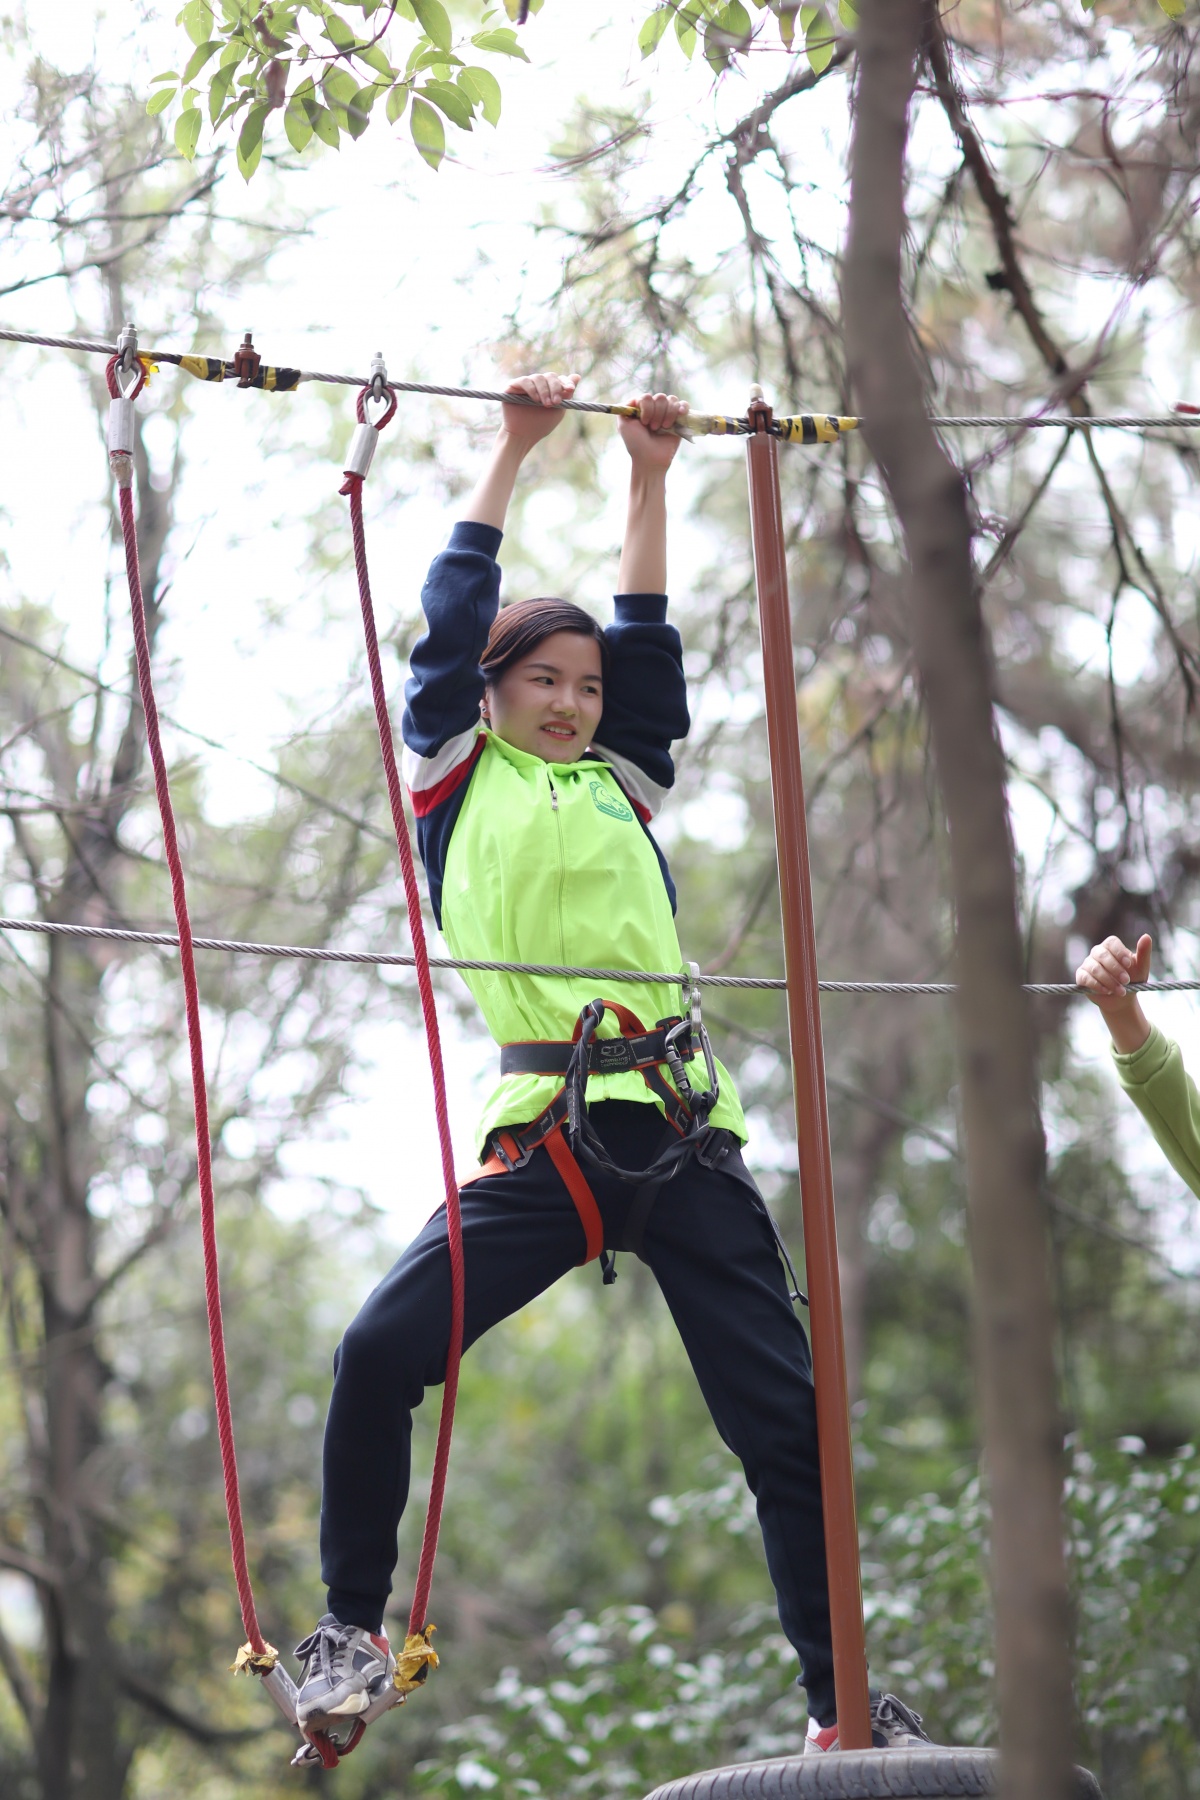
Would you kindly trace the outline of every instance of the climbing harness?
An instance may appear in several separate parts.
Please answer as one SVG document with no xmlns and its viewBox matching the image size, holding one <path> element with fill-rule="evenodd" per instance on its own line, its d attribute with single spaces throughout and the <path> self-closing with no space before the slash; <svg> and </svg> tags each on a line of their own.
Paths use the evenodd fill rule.
<svg viewBox="0 0 1200 1800">
<path fill-rule="evenodd" d="M 585 1235 L 585 1252 L 578 1267 L 598 1259 L 606 1286 L 616 1280 L 615 1251 L 605 1249 L 603 1222 L 582 1162 L 636 1188 L 616 1249 L 642 1256 L 645 1229 L 660 1191 L 693 1158 L 708 1168 L 724 1168 L 750 1190 L 771 1229 L 789 1279 L 792 1300 L 803 1300 L 785 1242 L 742 1158 L 736 1135 L 707 1122 L 720 1094 L 716 1063 L 701 1012 L 699 966 L 692 962 L 682 980 L 687 1015 L 661 1021 L 649 1032 L 632 1010 L 598 998 L 583 1006 L 571 1040 L 521 1040 L 501 1046 L 501 1074 L 563 1075 L 564 1086 L 530 1125 L 502 1127 L 491 1134 L 480 1167 L 462 1179 L 461 1185 L 523 1169 L 537 1150 L 545 1147 L 576 1208 Z M 588 1076 L 638 1072 L 663 1109 L 667 1130 L 648 1166 L 641 1170 L 626 1169 L 613 1160 L 588 1118 L 586 1095 Z M 708 1086 L 696 1089 L 686 1066 L 702 1054 Z M 622 1027 L 619 1037 L 597 1037 L 597 1029 L 609 1011 Z"/>
<path fill-rule="evenodd" d="M 527 1040 L 501 1046 L 501 1073 L 563 1074 L 564 1085 L 538 1117 L 525 1127 L 504 1127 L 491 1135 L 483 1163 L 465 1179 L 471 1181 L 524 1168 L 536 1150 L 544 1146 L 575 1204 L 585 1236 L 585 1252 L 580 1265 L 600 1259 L 606 1284 L 616 1278 L 610 1254 L 605 1252 L 602 1217 L 579 1159 L 640 1188 L 652 1182 L 656 1190 L 709 1139 L 708 1115 L 717 1101 L 717 1077 L 706 1034 L 703 1040 L 711 1087 L 698 1093 L 692 1089 L 684 1064 L 693 1058 L 691 1018 L 664 1020 L 649 1033 L 635 1013 L 620 1004 L 597 999 L 582 1008 L 571 1041 Z M 667 1143 L 646 1171 L 627 1171 L 612 1161 L 587 1117 L 586 1090 L 589 1075 L 636 1071 L 662 1106 L 668 1123 Z M 623 1028 L 619 1037 L 597 1038 L 594 1033 L 608 1011 Z M 660 1071 L 665 1064 L 672 1071 L 674 1089 Z"/>
</svg>

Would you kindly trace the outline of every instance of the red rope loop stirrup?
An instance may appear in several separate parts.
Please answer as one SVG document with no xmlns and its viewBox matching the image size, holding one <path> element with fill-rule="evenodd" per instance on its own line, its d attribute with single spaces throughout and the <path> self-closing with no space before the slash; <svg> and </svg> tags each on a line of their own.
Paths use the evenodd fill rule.
<svg viewBox="0 0 1200 1800">
<path fill-rule="evenodd" d="M 464 1302 L 464 1264 L 460 1207 L 449 1124 L 442 1050 L 419 895 L 381 666 L 366 555 L 361 490 L 377 436 L 396 411 L 396 397 L 384 378 L 380 358 L 374 372 L 381 378 L 362 390 L 358 398 L 359 428 L 345 467 L 346 481 L 340 492 L 349 496 L 353 543 L 371 685 L 389 801 L 398 849 L 434 1089 L 435 1110 L 445 1188 L 451 1279 L 451 1324 L 443 1398 L 425 1528 L 405 1649 L 420 1655 L 413 1639 L 428 1641 L 427 1610 L 442 1513 L 462 1349 Z M 373 425 L 366 418 L 366 402 L 373 395 L 391 400 L 382 418 Z M 427 1671 L 437 1660 L 430 1650 L 421 1659 Z M 355 454 L 368 436 L 371 444 L 365 457 Z"/>
<path fill-rule="evenodd" d="M 109 425 L 110 460 L 117 484 L 130 598 L 137 676 L 177 924 L 193 1090 L 205 1284 L 215 1403 L 234 1574 L 247 1644 L 239 1654 L 238 1666 L 266 1675 L 274 1666 L 278 1653 L 265 1641 L 259 1627 L 247 1563 L 229 1393 L 220 1294 L 210 1136 L 198 992 L 190 917 L 153 686 L 150 651 L 141 582 L 132 489 L 133 419 L 132 399 L 145 383 L 145 369 L 135 361 L 139 378 L 122 391 L 116 356 L 108 365 L 108 386 L 113 397 Z"/>
</svg>

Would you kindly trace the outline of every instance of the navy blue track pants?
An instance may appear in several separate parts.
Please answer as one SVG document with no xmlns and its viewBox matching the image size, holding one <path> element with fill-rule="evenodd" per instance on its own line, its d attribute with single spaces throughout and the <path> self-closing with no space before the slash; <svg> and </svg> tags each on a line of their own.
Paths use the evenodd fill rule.
<svg viewBox="0 0 1200 1800">
<path fill-rule="evenodd" d="M 810 1715 L 825 1725 L 836 1717 L 814 1396 L 808 1341 L 792 1304 L 770 1224 L 757 1195 L 736 1175 L 691 1160 L 659 1193 L 644 1229 L 641 1254 L 659 1282 L 720 1436 L 739 1458 L 753 1492 L 783 1629 L 800 1656 Z M 409 1494 L 412 1415 L 428 1387 L 443 1383 L 449 1334 L 450 1284 L 445 1208 L 435 1214 L 368 1298 L 339 1346 L 324 1445 L 321 1551 L 330 1609 L 341 1622 L 379 1630 L 397 1556 L 397 1527 Z M 465 1262 L 465 1346 L 532 1300 L 581 1260 L 585 1238 L 574 1204 L 543 1148 L 521 1170 L 472 1182 L 461 1193 Z M 589 1116 L 614 1160 L 625 1168 L 644 1169 L 662 1144 L 663 1117 L 649 1104 L 613 1101 L 593 1105 Z M 636 1188 L 588 1168 L 586 1172 L 605 1225 L 606 1247 L 618 1248 Z"/>
</svg>

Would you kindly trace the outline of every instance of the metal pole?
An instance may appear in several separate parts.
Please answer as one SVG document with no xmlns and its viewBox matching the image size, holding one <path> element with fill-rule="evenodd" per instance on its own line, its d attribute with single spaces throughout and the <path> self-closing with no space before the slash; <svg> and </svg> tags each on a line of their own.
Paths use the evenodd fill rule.
<svg viewBox="0 0 1200 1800">
<path fill-rule="evenodd" d="M 748 409 L 755 431 L 747 445 L 753 552 L 763 650 L 766 708 L 782 914 L 807 1282 L 809 1299 L 840 1750 L 871 1748 L 871 1736 L 856 1511 L 812 896 L 776 439 L 766 434 L 773 414 L 759 396 Z"/>
</svg>

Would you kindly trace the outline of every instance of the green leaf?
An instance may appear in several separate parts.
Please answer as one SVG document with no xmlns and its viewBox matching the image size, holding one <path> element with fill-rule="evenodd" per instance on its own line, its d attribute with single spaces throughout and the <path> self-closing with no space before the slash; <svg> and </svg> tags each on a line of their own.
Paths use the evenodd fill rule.
<svg viewBox="0 0 1200 1800">
<path fill-rule="evenodd" d="M 445 132 L 440 118 L 434 108 L 418 96 L 414 94 L 410 115 L 410 128 L 415 145 L 421 156 L 435 171 L 445 156 Z"/>
<path fill-rule="evenodd" d="M 426 70 L 431 71 L 437 79 L 448 79 L 452 68 L 462 67 L 460 58 L 434 47 L 424 47 L 428 41 L 422 38 L 408 60 L 405 72 L 408 75 Z"/>
<path fill-rule="evenodd" d="M 332 111 L 316 104 L 308 103 L 306 110 L 316 136 L 328 146 L 335 149 L 339 148 L 340 138 L 338 123 Z"/>
<path fill-rule="evenodd" d="M 239 134 L 237 149 L 240 168 L 248 160 L 256 149 L 261 149 L 262 138 L 267 115 L 271 109 L 268 103 L 260 102 L 251 106 Z"/>
<path fill-rule="evenodd" d="M 146 106 L 147 113 L 152 116 L 162 112 L 175 99 L 175 89 L 167 87 L 162 88 L 149 99 Z"/>
<path fill-rule="evenodd" d="M 752 34 L 752 20 L 740 0 L 730 0 L 719 17 L 721 27 L 742 43 L 748 43 Z"/>
<path fill-rule="evenodd" d="M 357 53 L 359 60 L 390 82 L 394 78 L 396 72 L 380 45 L 371 45 Z"/>
<path fill-rule="evenodd" d="M 686 58 L 690 60 L 694 52 L 697 39 L 694 18 L 689 10 L 682 9 L 675 14 L 674 28 L 678 42 Z"/>
<path fill-rule="evenodd" d="M 452 48 L 453 34 L 449 16 L 441 0 L 412 0 L 413 7 L 422 28 L 432 43 L 445 52 Z"/>
<path fill-rule="evenodd" d="M 244 155 L 239 141 L 236 158 L 239 170 L 247 182 L 251 179 L 256 170 L 261 159 L 262 146 L 261 139 L 248 154 Z"/>
<path fill-rule="evenodd" d="M 151 78 L 151 86 L 161 82 L 178 82 L 180 78 L 177 71 L 172 70 L 165 71 Z"/>
<path fill-rule="evenodd" d="M 297 152 L 303 151 L 313 136 L 313 128 L 302 103 L 293 98 L 286 108 L 284 118 L 284 129 L 289 142 Z"/>
<path fill-rule="evenodd" d="M 331 11 L 325 15 L 323 33 L 338 51 L 349 51 L 353 49 L 358 40 L 355 34 L 339 15 Z"/>
<path fill-rule="evenodd" d="M 465 130 L 471 130 L 473 113 L 471 101 L 463 91 L 449 83 L 437 81 L 426 81 L 420 92 L 449 117 L 454 124 Z"/>
<path fill-rule="evenodd" d="M 859 25 L 859 17 L 855 6 L 851 0 L 839 0 L 838 9 L 838 16 L 840 21 L 847 30 L 857 30 Z"/>
<path fill-rule="evenodd" d="M 409 94 L 408 88 L 403 85 L 396 85 L 389 94 L 386 106 L 386 115 L 389 122 L 395 124 L 402 116 L 407 105 Z"/>
<path fill-rule="evenodd" d="M 672 17 L 672 8 L 664 6 L 659 8 L 644 21 L 638 33 L 638 44 L 644 59 L 653 53 L 663 36 Z"/>
<path fill-rule="evenodd" d="M 457 76 L 458 85 L 463 86 L 479 105 L 486 121 L 493 126 L 497 125 L 501 114 L 502 98 L 500 84 L 491 72 L 483 68 L 472 65 L 462 69 Z"/>
<path fill-rule="evenodd" d="M 750 18 L 740 0 L 729 0 L 728 4 L 715 10 L 704 30 L 704 54 L 714 71 L 719 72 L 727 66 L 732 55 L 744 50 L 749 44 L 752 29 Z"/>
<path fill-rule="evenodd" d="M 211 122 L 216 125 L 217 116 L 227 101 L 235 72 L 234 64 L 223 67 L 219 67 L 211 79 L 209 93 L 209 114 Z"/>
<path fill-rule="evenodd" d="M 801 20 L 805 33 L 805 50 L 808 61 L 815 74 L 820 75 L 828 68 L 833 56 L 834 40 L 833 28 L 824 6 L 804 5 L 801 9 Z"/>
<path fill-rule="evenodd" d="M 201 45 L 209 40 L 216 25 L 216 21 L 209 0 L 190 0 L 177 17 L 177 23 L 182 23 L 187 34 L 194 44 Z"/>
<path fill-rule="evenodd" d="M 477 48 L 494 53 L 507 55 L 528 62 L 530 59 L 517 41 L 516 33 L 510 28 L 502 27 L 476 34 L 472 37 L 472 42 Z"/>
<path fill-rule="evenodd" d="M 181 155 L 190 162 L 195 157 L 202 121 L 201 114 L 197 108 L 189 108 L 182 112 L 176 122 L 174 132 L 174 142 Z"/>
<path fill-rule="evenodd" d="M 352 102 L 358 90 L 358 85 L 354 78 L 347 70 L 340 68 L 331 68 L 323 75 L 321 84 L 328 104 L 345 108 Z"/>
<path fill-rule="evenodd" d="M 184 83 L 190 83 L 210 59 L 222 46 L 222 39 L 211 39 L 197 47 L 188 62 L 181 78 Z"/>
<path fill-rule="evenodd" d="M 248 48 L 244 41 L 235 39 L 228 42 L 220 57 L 220 67 L 236 67 L 245 57 L 248 53 Z"/>
<path fill-rule="evenodd" d="M 785 7 L 780 9 L 777 16 L 780 38 L 784 46 L 790 51 L 793 45 L 794 40 L 797 11 L 796 7 Z"/>
<path fill-rule="evenodd" d="M 381 89 L 373 84 L 359 88 L 346 107 L 347 129 L 352 138 L 358 139 L 368 127 L 371 107 Z"/>
<path fill-rule="evenodd" d="M 1170 19 L 1178 19 L 1184 16 L 1187 9 L 1186 0 L 1158 0 L 1161 9 Z"/>
</svg>

